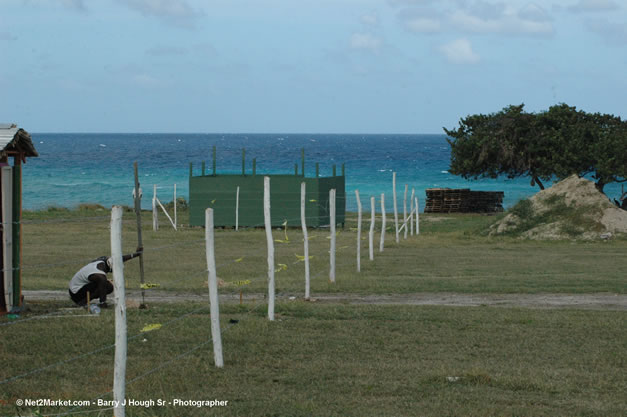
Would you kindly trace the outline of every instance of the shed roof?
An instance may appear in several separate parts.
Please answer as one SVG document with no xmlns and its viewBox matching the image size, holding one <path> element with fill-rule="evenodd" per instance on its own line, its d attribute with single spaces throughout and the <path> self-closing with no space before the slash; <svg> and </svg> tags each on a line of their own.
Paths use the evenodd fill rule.
<svg viewBox="0 0 627 417">
<path fill-rule="evenodd" d="M 3 156 L 11 152 L 18 152 L 23 153 L 25 157 L 35 157 L 39 156 L 33 145 L 31 137 L 29 133 L 13 124 L 0 124 L 0 154 Z"/>
</svg>

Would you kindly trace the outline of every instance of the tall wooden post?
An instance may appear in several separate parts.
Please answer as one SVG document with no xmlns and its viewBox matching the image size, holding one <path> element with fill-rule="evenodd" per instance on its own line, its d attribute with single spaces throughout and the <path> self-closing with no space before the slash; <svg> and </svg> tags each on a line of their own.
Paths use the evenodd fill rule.
<svg viewBox="0 0 627 417">
<path fill-rule="evenodd" d="M 114 417 L 125 417 L 125 384 L 127 352 L 127 324 L 126 311 L 125 290 L 123 270 L 121 225 L 122 217 L 122 206 L 115 206 L 112 208 L 111 221 L 111 251 L 113 266 L 115 309 L 115 346 L 114 367 L 113 398 L 117 405 L 114 408 Z"/>
<path fill-rule="evenodd" d="M 358 213 L 357 236 L 357 243 L 356 254 L 357 268 L 357 272 L 360 272 L 360 257 L 361 241 L 362 219 L 362 207 L 358 190 L 355 190 L 356 199 L 358 208 Z"/>
<path fill-rule="evenodd" d="M 14 308 L 13 267 L 13 211 L 13 170 L 11 166 L 3 166 L 1 179 L 2 199 L 2 220 L 3 228 L 2 232 L 3 250 L 3 266 L 4 296 L 7 312 L 11 312 Z"/>
<path fill-rule="evenodd" d="M 270 177 L 266 176 L 264 179 L 264 220 L 267 243 L 267 248 L 268 254 L 267 258 L 268 268 L 268 319 L 273 322 L 274 319 L 275 286 L 274 273 L 274 244 L 272 235 L 271 214 L 270 187 Z"/>
<path fill-rule="evenodd" d="M 215 255 L 214 232 L 214 226 L 213 209 L 207 208 L 205 212 L 205 227 L 206 253 L 208 272 L 208 282 L 210 305 L 211 330 L 214 353 L 214 363 L 216 367 L 221 368 L 224 366 L 222 351 L 222 346 L 219 313 L 219 302 L 216 270 Z"/>
<path fill-rule="evenodd" d="M 134 165 L 135 190 L 134 195 L 134 208 L 136 215 L 137 227 L 138 243 L 138 247 L 143 248 L 142 236 L 141 213 L 141 192 L 138 174 L 138 164 L 136 161 Z M 140 280 L 141 284 L 144 284 L 144 266 L 143 249 L 139 256 L 140 274 Z M 142 298 L 142 302 L 139 308 L 145 308 L 145 291 L 142 285 L 141 294 Z M 190 175 L 191 173 L 191 163 L 190 165 Z"/>
<path fill-rule="evenodd" d="M 396 188 L 396 172 L 393 172 L 393 202 L 394 214 L 395 230 L 395 234 L 396 242 L 398 245 L 399 241 L 399 236 L 398 215 L 397 197 Z"/>
<path fill-rule="evenodd" d="M 369 233 L 369 258 L 371 261 L 374 260 L 374 240 L 375 218 L 375 198 L 373 195 L 371 198 L 371 221 Z"/>
<path fill-rule="evenodd" d="M 404 239 L 407 239 L 408 233 L 407 226 L 408 228 L 407 206 L 408 186 L 408 184 L 405 184 L 404 194 L 403 209 L 403 217 L 404 235 Z"/>
<path fill-rule="evenodd" d="M 381 208 L 382 224 L 381 228 L 380 247 L 380 252 L 384 252 L 384 247 L 386 228 L 386 222 L 385 201 L 385 197 L 383 192 L 381 195 Z"/>
<path fill-rule="evenodd" d="M 336 189 L 331 189 L 329 193 L 330 220 L 330 269 L 329 276 L 330 282 L 335 283 L 335 274 L 336 240 Z"/>
<path fill-rule="evenodd" d="M 304 251 L 305 273 L 305 300 L 310 300 L 310 275 L 309 256 L 308 233 L 306 223 L 306 213 L 305 209 L 306 197 L 306 183 L 302 181 L 301 186 L 301 224 L 303 233 Z"/>
</svg>

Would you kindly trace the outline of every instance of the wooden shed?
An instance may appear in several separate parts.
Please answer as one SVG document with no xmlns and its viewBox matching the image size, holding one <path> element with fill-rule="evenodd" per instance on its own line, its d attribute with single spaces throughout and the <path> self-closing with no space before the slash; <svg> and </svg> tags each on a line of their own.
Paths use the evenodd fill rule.
<svg viewBox="0 0 627 417">
<path fill-rule="evenodd" d="M 21 285 L 21 247 L 22 183 L 22 164 L 26 162 L 26 157 L 37 157 L 38 155 L 33 145 L 30 134 L 13 124 L 0 124 L 0 176 L 1 226 L 1 234 L 0 267 L 2 271 L 2 279 L 0 279 L 0 291 L 2 295 L 0 302 L 0 313 L 13 312 L 19 312 L 22 306 Z"/>
<path fill-rule="evenodd" d="M 345 219 L 345 167 L 341 166 L 341 175 L 337 175 L 336 169 L 333 165 L 333 175 L 329 177 L 320 177 L 317 163 L 315 177 L 305 178 L 305 163 L 304 150 L 302 150 L 300 172 L 298 164 L 294 164 L 294 175 L 279 175 L 257 174 L 256 159 L 252 161 L 252 171 L 246 172 L 245 165 L 245 149 L 242 153 L 242 174 L 218 174 L 216 170 L 216 152 L 214 146 L 212 171 L 207 173 L 203 162 L 200 175 L 194 175 L 192 166 L 190 163 L 189 190 L 190 224 L 194 226 L 204 226 L 204 212 L 206 208 L 214 208 L 214 225 L 222 227 L 232 227 L 236 225 L 236 209 L 238 213 L 238 226 L 243 227 L 263 227 L 264 223 L 263 201 L 264 187 L 264 176 L 270 177 L 271 219 L 272 226 L 280 226 L 286 224 L 290 227 L 300 227 L 301 222 L 300 213 L 300 192 L 302 181 L 306 184 L 306 210 L 307 226 L 318 227 L 329 225 L 330 221 L 329 204 L 329 190 L 336 189 L 336 223 L 344 225 Z"/>
</svg>

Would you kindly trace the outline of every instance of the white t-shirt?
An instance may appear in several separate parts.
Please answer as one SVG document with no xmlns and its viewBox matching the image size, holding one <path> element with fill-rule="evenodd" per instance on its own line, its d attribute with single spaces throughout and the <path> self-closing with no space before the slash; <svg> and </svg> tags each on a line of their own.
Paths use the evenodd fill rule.
<svg viewBox="0 0 627 417">
<path fill-rule="evenodd" d="M 75 294 L 84 286 L 90 283 L 88 277 L 93 274 L 99 274 L 106 275 L 105 272 L 97 268 L 97 265 L 104 261 L 96 261 L 90 263 L 82 268 L 74 275 L 69 284 L 69 288 L 72 293 Z"/>
</svg>

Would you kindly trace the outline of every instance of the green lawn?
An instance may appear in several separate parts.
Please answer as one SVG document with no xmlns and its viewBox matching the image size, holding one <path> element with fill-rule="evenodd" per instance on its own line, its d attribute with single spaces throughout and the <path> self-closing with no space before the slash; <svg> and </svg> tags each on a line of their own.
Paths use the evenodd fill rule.
<svg viewBox="0 0 627 417">
<path fill-rule="evenodd" d="M 222 416 L 363 416 L 367 415 L 412 416 L 496 415 L 501 416 L 621 416 L 627 408 L 625 367 L 627 360 L 626 316 L 624 312 L 447 307 L 326 305 L 298 301 L 278 304 L 275 322 L 266 321 L 264 305 L 222 305 L 223 337 L 225 368 L 214 368 L 211 342 L 183 357 L 176 357 L 206 342 L 211 337 L 207 305 L 160 304 L 148 310 L 128 310 L 129 336 L 141 335 L 130 340 L 127 373 L 127 397 L 139 400 L 229 400 L 227 408 L 133 407 L 126 410 L 129 416 L 217 415 Z M 105 310 L 100 317 L 49 318 L 2 327 L 0 370 L 1 379 L 114 344 L 113 310 Z M 27 398 L 96 399 L 111 399 L 113 347 L 103 351 L 0 386 L 5 404 L 0 410 L 1 415 L 17 415 L 15 400 Z M 163 328 L 147 333 L 139 333 L 147 324 L 162 323 Z M 41 409 L 41 414 L 68 411 L 67 407 Z M 35 304 L 35 310 L 55 309 L 53 304 Z M 34 408 L 22 407 L 18 415 L 28 415 Z"/>
<path fill-rule="evenodd" d="M 385 252 L 379 253 L 379 229 L 375 234 L 375 261 L 369 261 L 367 233 L 363 234 L 361 254 L 362 273 L 356 273 L 356 234 L 353 215 L 337 237 L 337 283 L 328 283 L 329 257 L 328 229 L 310 230 L 312 293 L 337 293 L 384 294 L 426 292 L 501 293 L 583 293 L 602 292 L 623 293 L 627 291 L 623 258 L 627 248 L 627 240 L 586 242 L 574 241 L 543 242 L 482 236 L 482 231 L 496 218 L 489 216 L 455 215 L 438 216 L 422 215 L 421 234 L 395 244 L 393 231 L 388 229 Z M 108 211 L 54 212 L 47 217 L 35 219 L 24 225 L 23 236 L 24 263 L 23 284 L 24 289 L 65 289 L 69 280 L 78 269 L 90 260 L 110 252 Z M 184 228 L 176 232 L 162 221 L 162 228 L 156 232 L 151 231 L 149 213 L 144 213 L 145 281 L 159 283 L 162 289 L 180 291 L 206 291 L 204 228 Z M 252 280 L 243 290 L 257 293 L 265 291 L 267 273 L 265 232 L 261 229 L 240 230 L 218 229 L 216 233 L 216 257 L 219 278 L 228 283 L 245 280 Z M 304 264 L 298 257 L 304 254 L 300 228 L 290 228 L 287 232 L 287 243 L 275 243 L 275 263 L 287 266 L 276 274 L 277 290 L 288 294 L 299 295 L 304 294 Z M 123 247 L 128 252 L 134 250 L 137 240 L 134 213 L 125 213 Z M 125 264 L 125 276 L 131 289 L 139 286 L 139 263 L 135 260 Z M 286 241 L 285 230 L 274 230 L 274 239 Z M 226 286 L 221 292 L 239 292 L 238 287 Z"/>
<path fill-rule="evenodd" d="M 225 368 L 214 368 L 208 304 L 188 303 L 161 304 L 148 302 L 150 310 L 128 309 L 127 397 L 136 400 L 224 400 L 229 406 L 212 409 L 174 406 L 128 407 L 127 416 L 620 416 L 627 407 L 627 332 L 625 311 L 537 310 L 520 308 L 353 305 L 304 302 L 304 266 L 295 255 L 303 255 L 300 229 L 287 229 L 288 243 L 276 243 L 276 263 L 288 266 L 275 274 L 279 293 L 298 296 L 294 301 L 277 303 L 275 322 L 267 321 L 265 302 L 221 305 Z M 627 241 L 619 238 L 608 242 L 544 242 L 488 237 L 481 232 L 496 218 L 485 216 L 424 216 L 421 223 L 421 234 L 395 245 L 393 232 L 389 229 L 385 252 L 378 253 L 379 231 L 374 261 L 368 261 L 367 239 L 362 247 L 362 273 L 356 273 L 354 218 L 338 236 L 338 269 L 336 285 L 328 283 L 328 230 L 311 230 L 312 293 L 401 294 L 420 292 L 498 293 L 625 293 L 624 264 Z M 48 302 L 28 300 L 31 309 L 16 321 L 0 316 L 0 415 L 111 415 L 111 411 L 89 411 L 98 407 L 15 407 L 17 399 L 110 400 L 113 376 L 114 310 L 106 309 L 99 317 L 85 316 L 68 301 Z M 109 252 L 109 211 L 86 210 L 27 213 L 23 231 L 24 269 L 23 288 L 66 290 L 71 275 L 87 261 Z M 175 233 L 163 223 L 160 232 L 150 230 L 150 214 L 143 214 L 146 279 L 171 292 L 207 293 L 203 228 L 184 228 Z M 243 292 L 266 293 L 266 243 L 263 229 L 235 230 L 216 230 L 218 277 L 227 283 L 251 279 Z M 123 247 L 129 252 L 137 245 L 133 213 L 125 213 Z M 135 260 L 124 265 L 128 288 L 139 288 L 139 267 Z M 238 294 L 239 288 L 228 284 L 220 292 Z M 142 333 L 142 328 L 161 323 L 160 329 Z M 275 238 L 286 241 L 284 230 L 275 230 Z"/>
</svg>

